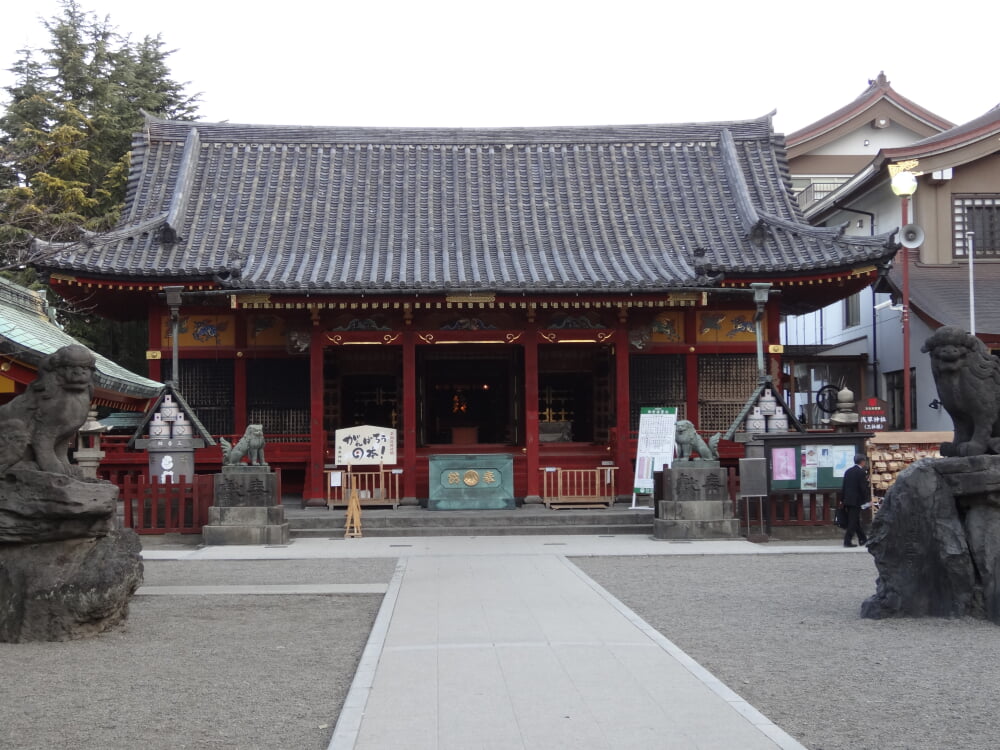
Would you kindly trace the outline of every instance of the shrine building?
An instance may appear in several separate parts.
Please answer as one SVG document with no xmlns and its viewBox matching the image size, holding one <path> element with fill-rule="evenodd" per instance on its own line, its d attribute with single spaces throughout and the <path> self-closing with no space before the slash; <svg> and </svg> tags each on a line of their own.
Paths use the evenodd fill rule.
<svg viewBox="0 0 1000 750">
<path fill-rule="evenodd" d="M 617 465 L 618 492 L 629 495 L 640 408 L 673 405 L 703 433 L 729 430 L 759 381 L 752 282 L 772 284 L 762 327 L 767 372 L 780 374 L 780 316 L 814 310 L 859 291 L 885 270 L 897 247 L 890 236 L 858 237 L 805 223 L 791 191 L 784 140 L 767 116 L 747 121 L 639 126 L 487 129 L 323 128 L 166 121 L 149 117 L 134 141 L 126 202 L 119 227 L 70 247 L 52 246 L 43 267 L 53 288 L 68 299 L 85 299 L 106 317 L 149 319 L 148 376 L 158 381 L 174 380 L 171 310 L 177 315 L 178 389 L 212 435 L 240 436 L 248 424 L 263 424 L 271 461 L 306 498 L 321 498 L 335 430 L 360 424 L 396 428 L 404 504 L 428 497 L 428 457 L 466 453 L 512 455 L 515 496 L 537 501 L 544 468 Z M 218 468 L 217 450 L 204 449 L 197 457 L 199 469 Z M 723 447 L 731 459 L 741 448 L 734 442 Z"/>
</svg>

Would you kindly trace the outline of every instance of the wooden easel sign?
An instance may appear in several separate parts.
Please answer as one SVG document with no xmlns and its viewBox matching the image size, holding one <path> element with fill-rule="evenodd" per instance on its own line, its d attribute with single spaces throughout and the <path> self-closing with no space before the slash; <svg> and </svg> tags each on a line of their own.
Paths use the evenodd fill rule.
<svg viewBox="0 0 1000 750">
<path fill-rule="evenodd" d="M 362 538 L 360 500 L 358 491 L 356 487 L 351 486 L 346 514 L 345 531 L 345 538 Z"/>
</svg>

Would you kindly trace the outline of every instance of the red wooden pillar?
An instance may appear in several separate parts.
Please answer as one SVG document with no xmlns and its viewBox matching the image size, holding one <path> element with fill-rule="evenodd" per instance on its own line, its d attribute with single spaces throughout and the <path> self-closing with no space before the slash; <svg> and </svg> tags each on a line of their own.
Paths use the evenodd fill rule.
<svg viewBox="0 0 1000 750">
<path fill-rule="evenodd" d="M 161 357 L 148 360 L 148 376 L 152 379 L 163 383 L 162 350 L 165 345 L 162 334 L 164 310 L 160 307 L 155 307 L 151 305 L 148 316 L 149 321 L 148 332 L 148 347 L 151 352 L 161 352 Z"/>
<path fill-rule="evenodd" d="M 632 461 L 632 442 L 630 432 L 630 419 L 629 342 L 627 326 L 627 312 L 625 308 L 620 308 L 616 330 L 614 351 L 615 361 L 615 377 L 616 429 L 617 436 L 614 459 L 618 469 L 617 473 L 618 495 L 632 495 L 634 472 Z"/>
<path fill-rule="evenodd" d="M 417 482 L 417 414 L 416 389 L 417 385 L 416 372 L 415 339 L 411 320 L 407 314 L 405 329 L 402 334 L 403 402 L 402 406 L 403 489 L 402 505 L 414 505 L 418 503 L 416 490 Z"/>
<path fill-rule="evenodd" d="M 324 475 L 325 452 L 327 443 L 327 437 L 324 430 L 324 333 L 317 320 L 311 329 L 310 354 L 310 435 L 309 464 L 304 491 L 305 500 L 320 499 L 325 498 Z"/>
<path fill-rule="evenodd" d="M 772 295 L 766 307 L 765 327 L 763 332 L 764 338 L 763 342 L 765 354 L 765 360 L 768 364 L 768 371 L 772 376 L 774 385 L 777 391 L 782 392 L 781 365 L 781 355 L 768 356 L 768 344 L 780 342 L 780 316 L 778 304 Z"/>
<path fill-rule="evenodd" d="M 235 334 L 234 389 L 234 431 L 236 435 L 243 435 L 248 425 L 247 395 L 246 326 L 245 319 L 241 313 L 236 311 Z"/>
<path fill-rule="evenodd" d="M 694 344 L 697 340 L 697 315 L 695 311 L 688 311 L 685 317 L 685 336 L 684 340 L 691 343 L 685 356 L 685 394 L 686 406 L 684 418 L 690 421 L 698 428 L 700 420 L 699 403 L 698 354 Z"/>
<path fill-rule="evenodd" d="M 697 427 L 699 427 L 700 418 L 699 407 L 698 358 L 697 352 L 690 352 L 685 355 L 685 365 L 686 415 L 684 418 L 690 421 Z"/>
<path fill-rule="evenodd" d="M 247 425 L 247 365 L 245 356 L 240 356 L 243 352 L 239 351 L 234 361 L 234 392 L 233 396 L 234 404 L 234 431 L 235 435 L 241 435 L 245 432 Z"/>
<path fill-rule="evenodd" d="M 539 447 L 539 430 L 538 407 L 539 403 L 538 384 L 538 343 L 537 324 L 534 319 L 532 310 L 525 328 L 524 357 L 524 384 L 525 424 L 524 447 L 526 458 L 526 480 L 525 503 L 541 503 L 539 470 L 540 466 Z"/>
</svg>

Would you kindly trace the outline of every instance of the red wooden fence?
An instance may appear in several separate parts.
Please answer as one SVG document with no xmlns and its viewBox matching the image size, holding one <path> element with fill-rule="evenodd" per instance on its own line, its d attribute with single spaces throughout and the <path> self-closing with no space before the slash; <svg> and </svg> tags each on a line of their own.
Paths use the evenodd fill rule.
<svg viewBox="0 0 1000 750">
<path fill-rule="evenodd" d="M 839 500 L 839 493 L 832 490 L 824 491 L 823 490 L 794 492 L 789 494 L 781 493 L 773 493 L 771 497 L 772 523 L 776 525 L 792 526 L 797 525 L 830 525 L 833 513 Z"/>
<path fill-rule="evenodd" d="M 208 509 L 213 503 L 214 493 L 214 475 L 196 475 L 191 483 L 150 483 L 141 475 L 137 477 L 128 476 L 120 477 L 120 498 L 124 505 L 124 525 L 140 534 L 162 534 L 167 533 L 200 534 L 203 526 L 207 523 Z"/>
</svg>

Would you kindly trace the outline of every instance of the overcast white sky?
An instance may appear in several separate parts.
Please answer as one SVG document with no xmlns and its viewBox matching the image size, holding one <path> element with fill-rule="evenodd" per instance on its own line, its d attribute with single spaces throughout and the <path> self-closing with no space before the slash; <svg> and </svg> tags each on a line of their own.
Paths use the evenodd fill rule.
<svg viewBox="0 0 1000 750">
<path fill-rule="evenodd" d="M 598 4 L 557 0 L 507 0 L 493 4 L 451 0 L 285 0 L 259 4 L 192 0 L 146 3 L 133 0 L 81 0 L 81 4 L 136 38 L 161 33 L 168 49 L 178 50 L 169 60 L 174 78 L 202 93 L 201 120 L 251 123 L 354 126 L 497 126 L 592 125 L 749 119 L 776 110 L 775 129 L 788 134 L 855 99 L 882 69 L 899 93 L 957 124 L 975 118 L 1000 102 L 995 70 L 997 6 L 975 0 L 891 2 L 843 0 L 835 3 L 773 2 L 611 0 Z M 7 86 L 18 48 L 45 46 L 48 38 L 38 18 L 61 14 L 58 0 L 8 0 L 0 17 L 0 86 Z"/>
</svg>

